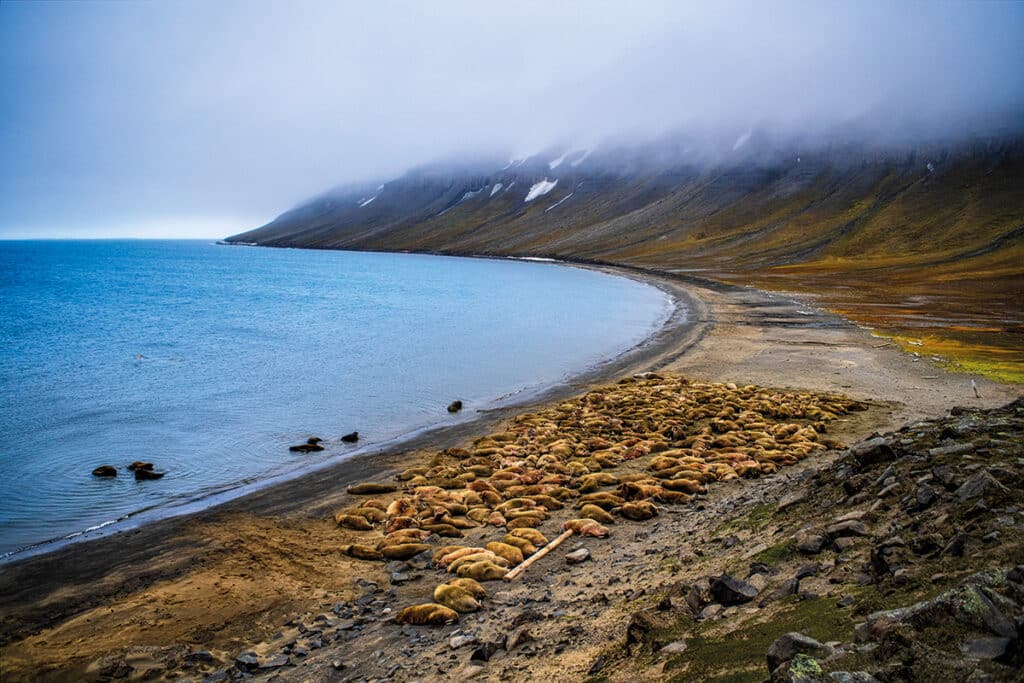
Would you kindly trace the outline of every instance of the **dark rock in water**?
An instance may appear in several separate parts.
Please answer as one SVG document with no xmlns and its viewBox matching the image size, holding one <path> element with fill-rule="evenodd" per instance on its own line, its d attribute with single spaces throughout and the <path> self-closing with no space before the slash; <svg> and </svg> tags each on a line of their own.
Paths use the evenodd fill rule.
<svg viewBox="0 0 1024 683">
<path fill-rule="evenodd" d="M 758 590 L 750 584 L 727 574 L 723 574 L 711 580 L 711 592 L 715 599 L 723 605 L 729 606 L 742 604 L 753 600 L 758 594 Z"/>
<path fill-rule="evenodd" d="M 882 437 L 876 437 L 857 444 L 850 449 L 853 456 L 862 467 L 868 466 L 887 461 L 893 460 L 897 457 L 890 444 L 890 441 Z"/>
<path fill-rule="evenodd" d="M 825 658 L 833 654 L 833 648 L 823 644 L 812 638 L 797 632 L 791 632 L 784 635 L 772 643 L 767 653 L 767 664 L 770 672 L 774 672 L 782 665 L 794 659 L 799 653 L 816 658 Z"/>
<path fill-rule="evenodd" d="M 290 452 L 312 452 L 323 451 L 325 448 L 317 443 L 305 443 L 303 444 L 296 445 L 288 447 Z"/>
<path fill-rule="evenodd" d="M 358 432 L 352 432 L 341 437 L 341 441 L 345 443 L 355 443 L 359 440 L 359 436 Z"/>
<path fill-rule="evenodd" d="M 116 468 L 110 465 L 103 465 L 96 468 L 92 471 L 93 476 L 100 477 L 117 477 L 117 472 Z"/>
<path fill-rule="evenodd" d="M 461 400 L 456 400 L 451 403 L 447 408 L 448 413 L 455 413 L 461 411 L 463 407 L 463 404 Z"/>
<path fill-rule="evenodd" d="M 312 445 L 318 444 L 322 442 L 323 441 L 321 438 L 317 437 L 311 437 L 309 438 L 308 438 L 306 443 Z"/>
<path fill-rule="evenodd" d="M 128 470 L 134 472 L 140 470 L 154 470 L 154 465 L 150 462 L 138 461 L 134 461 L 128 466 Z"/>
<path fill-rule="evenodd" d="M 161 478 L 166 474 L 163 472 L 156 472 L 150 469 L 137 469 L 133 471 L 136 481 L 147 480 L 156 480 Z"/>
</svg>

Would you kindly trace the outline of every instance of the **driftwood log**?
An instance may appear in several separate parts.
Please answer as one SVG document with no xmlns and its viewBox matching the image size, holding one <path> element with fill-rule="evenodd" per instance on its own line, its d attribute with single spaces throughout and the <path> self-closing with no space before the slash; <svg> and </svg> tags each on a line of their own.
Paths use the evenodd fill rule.
<svg viewBox="0 0 1024 683">
<path fill-rule="evenodd" d="M 504 577 L 504 581 L 512 581 L 525 571 L 529 566 L 553 550 L 575 533 L 571 530 L 566 530 L 560 535 L 548 543 L 548 544 L 507 573 Z"/>
</svg>

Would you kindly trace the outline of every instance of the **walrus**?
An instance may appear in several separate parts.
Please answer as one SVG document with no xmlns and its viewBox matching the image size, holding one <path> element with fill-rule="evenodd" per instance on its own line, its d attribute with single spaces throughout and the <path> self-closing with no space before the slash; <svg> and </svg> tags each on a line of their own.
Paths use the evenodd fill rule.
<svg viewBox="0 0 1024 683">
<path fill-rule="evenodd" d="M 360 531 L 369 531 L 374 529 L 373 525 L 364 516 L 342 512 L 335 515 L 334 520 L 339 526 L 350 529 Z"/>
<path fill-rule="evenodd" d="M 486 549 L 508 561 L 511 566 L 515 566 L 523 562 L 524 559 L 522 550 L 515 546 L 501 542 L 490 542 L 486 544 Z"/>
<path fill-rule="evenodd" d="M 467 577 L 478 581 L 501 580 L 509 570 L 489 561 L 480 561 L 460 566 L 457 572 L 458 577 Z"/>
<path fill-rule="evenodd" d="M 521 528 L 510 531 L 510 534 L 527 540 L 537 546 L 540 547 L 548 544 L 548 539 L 538 530 L 530 528 Z"/>
<path fill-rule="evenodd" d="M 392 493 L 398 490 L 398 486 L 389 484 L 366 482 L 352 485 L 347 488 L 347 492 L 352 495 L 371 495 Z"/>
<path fill-rule="evenodd" d="M 652 518 L 658 514 L 656 506 L 648 501 L 635 501 L 626 503 L 619 508 L 619 514 L 623 517 L 635 521 L 644 521 Z"/>
<path fill-rule="evenodd" d="M 532 543 L 526 539 L 509 534 L 504 537 L 501 542 L 519 549 L 525 558 L 537 552 L 537 547 Z"/>
<path fill-rule="evenodd" d="M 341 547 L 341 553 L 357 559 L 372 561 L 380 561 L 385 558 L 380 552 L 370 546 L 355 544 L 348 544 Z"/>
<path fill-rule="evenodd" d="M 614 523 L 614 516 L 597 505 L 587 504 L 580 509 L 580 518 L 590 519 L 605 524 Z"/>
<path fill-rule="evenodd" d="M 448 569 L 449 572 L 458 574 L 458 569 L 463 566 L 473 564 L 477 562 L 488 562 L 507 569 L 509 562 L 489 550 L 484 551 L 459 558 L 449 564 Z"/>
<path fill-rule="evenodd" d="M 591 519 L 573 519 L 565 522 L 563 526 L 564 530 L 571 530 L 581 536 L 590 536 L 600 538 L 606 537 L 611 533 L 608 529 Z"/>
<path fill-rule="evenodd" d="M 460 613 L 477 612 L 480 608 L 480 604 L 474 595 L 465 589 L 448 583 L 444 583 L 436 587 L 433 593 L 433 598 L 435 602 L 450 608 Z"/>
<path fill-rule="evenodd" d="M 531 516 L 521 516 L 507 521 L 505 527 L 510 530 L 526 528 L 535 528 L 540 526 L 544 520 L 540 517 L 529 515 Z"/>
<path fill-rule="evenodd" d="M 443 524 L 421 524 L 421 528 L 425 529 L 442 537 L 456 538 L 460 538 L 464 535 L 461 531 L 450 524 Z"/>
<path fill-rule="evenodd" d="M 456 611 L 446 606 L 435 603 L 426 603 L 405 608 L 399 612 L 395 619 L 397 624 L 425 625 L 445 625 L 458 622 L 460 617 Z"/>
<path fill-rule="evenodd" d="M 430 549 L 430 545 L 419 543 L 405 543 L 402 544 L 386 546 L 380 550 L 381 554 L 386 558 L 390 560 L 407 560 L 417 555 Z"/>
<path fill-rule="evenodd" d="M 443 555 L 434 554 L 436 558 L 435 563 L 445 567 L 449 566 L 453 562 L 462 557 L 485 551 L 486 549 L 482 547 L 450 546 L 454 549 Z"/>
</svg>

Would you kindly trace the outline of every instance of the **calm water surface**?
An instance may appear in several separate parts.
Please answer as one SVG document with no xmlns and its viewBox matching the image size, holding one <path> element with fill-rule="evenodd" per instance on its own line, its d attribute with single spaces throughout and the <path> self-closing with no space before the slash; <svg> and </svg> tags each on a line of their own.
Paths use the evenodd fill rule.
<svg viewBox="0 0 1024 683">
<path fill-rule="evenodd" d="M 669 315 L 669 299 L 655 288 L 622 278 L 544 263 L 423 256 L 229 247 L 196 241 L 0 242 L 0 554 L 102 525 L 145 510 L 162 510 L 352 453 L 337 437 L 357 429 L 366 444 L 380 443 L 424 427 L 472 417 L 473 410 L 571 376 L 642 341 Z M 123 467 L 137 458 L 151 461 L 167 475 L 160 481 L 136 482 Z M 329 440 L 324 454 L 296 455 L 286 449 L 314 434 Z M 122 470 L 116 479 L 93 478 L 92 468 L 109 463 Z M 456 397 L 467 403 L 463 416 L 449 416 L 444 408 Z"/>
</svg>

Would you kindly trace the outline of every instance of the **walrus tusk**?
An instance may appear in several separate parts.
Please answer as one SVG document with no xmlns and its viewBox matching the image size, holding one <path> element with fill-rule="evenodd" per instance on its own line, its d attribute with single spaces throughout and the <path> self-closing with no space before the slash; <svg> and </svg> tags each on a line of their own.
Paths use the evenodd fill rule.
<svg viewBox="0 0 1024 683">
<path fill-rule="evenodd" d="M 512 581 L 527 569 L 532 563 L 541 558 L 554 549 L 568 538 L 574 533 L 571 529 L 565 531 L 531 556 L 510 571 L 503 577 L 505 581 Z"/>
</svg>

